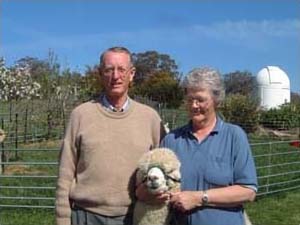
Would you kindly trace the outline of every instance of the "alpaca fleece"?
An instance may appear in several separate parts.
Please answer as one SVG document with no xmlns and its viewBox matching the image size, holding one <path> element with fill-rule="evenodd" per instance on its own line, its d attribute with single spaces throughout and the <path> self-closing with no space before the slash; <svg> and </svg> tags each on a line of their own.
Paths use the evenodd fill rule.
<svg viewBox="0 0 300 225">
<path fill-rule="evenodd" d="M 159 168 L 163 171 L 165 175 L 166 183 L 162 182 L 162 184 L 166 184 L 168 188 L 167 192 L 175 192 L 180 190 L 180 163 L 173 151 L 169 149 L 165 148 L 158 148 L 146 153 L 139 162 L 136 179 L 138 184 L 147 180 L 147 177 L 149 170 L 155 167 Z M 169 224 L 171 217 L 170 206 L 166 203 L 155 205 L 150 203 L 137 200 L 134 210 L 133 219 L 133 225 L 165 225 Z M 154 193 L 153 189 L 148 191 Z M 164 187 L 161 188 L 164 189 Z"/>
</svg>

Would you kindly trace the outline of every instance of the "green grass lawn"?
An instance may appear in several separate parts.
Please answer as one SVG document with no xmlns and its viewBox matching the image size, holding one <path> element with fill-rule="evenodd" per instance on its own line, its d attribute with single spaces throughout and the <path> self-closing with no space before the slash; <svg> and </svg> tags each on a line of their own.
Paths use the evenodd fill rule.
<svg viewBox="0 0 300 225">
<path fill-rule="evenodd" d="M 291 191 L 287 193 L 282 193 L 259 198 L 254 202 L 246 205 L 246 210 L 248 214 L 253 225 L 300 225 L 300 190 L 295 191 Z M 54 210 L 48 209 L 2 209 L 0 212 L 0 225 L 51 225 L 55 224 L 54 215 Z"/>
<path fill-rule="evenodd" d="M 258 199 L 254 202 L 246 205 L 246 210 L 248 214 L 253 225 L 300 225 L 300 189 L 297 190 L 292 191 L 256 198 Z"/>
<path fill-rule="evenodd" d="M 253 224 L 254 225 L 300 225 L 300 189 L 296 189 L 285 192 L 263 196 L 259 196 L 255 202 L 246 204 L 246 210 Z M 262 167 L 258 171 L 260 176 L 266 176 L 279 173 L 293 171 L 300 171 L 300 163 L 290 164 L 285 164 L 288 162 L 300 161 L 300 153 L 299 148 L 291 147 L 288 142 L 281 142 L 264 145 L 251 146 L 253 153 L 260 156 L 255 159 L 257 167 Z M 0 207 L 0 225 L 51 225 L 55 224 L 54 209 L 6 208 Z M 300 185 L 300 178 L 299 173 L 293 173 L 276 176 L 269 179 L 263 178 L 259 180 L 260 185 L 271 185 L 268 187 L 260 188 L 258 192 L 262 193 L 268 191 L 276 191 L 281 188 L 285 188 L 291 184 L 286 181 L 293 181 L 292 185 Z M 10 162 L 15 162 L 20 161 L 25 162 L 31 161 L 42 162 L 57 161 L 59 151 L 36 151 L 32 152 L 19 150 L 18 157 L 15 157 L 15 152 L 11 152 Z M 0 186 L 37 186 L 56 187 L 56 178 L 47 179 L 24 178 L 0 178 Z M 57 175 L 57 165 L 48 165 L 16 166 L 12 165 L 10 169 L 11 174 Z M 0 189 L 0 196 L 8 196 L 55 197 L 55 189 L 36 190 L 22 189 Z M 1 199 L 1 204 L 38 205 L 54 205 L 54 200 L 29 200 L 25 199 L 21 200 Z M 60 141 L 51 141 L 32 144 L 20 145 L 20 149 L 46 149 L 44 148 L 53 149 L 58 148 Z M 284 165 L 273 167 L 264 167 L 270 165 L 280 164 Z M 274 186 L 278 181 L 280 184 Z"/>
<path fill-rule="evenodd" d="M 5 169 L 5 175 L 48 175 L 53 176 L 57 175 L 57 165 L 26 165 L 18 164 L 18 161 L 25 162 L 54 162 L 58 160 L 59 151 L 24 151 L 24 149 L 57 149 L 59 145 L 60 141 L 47 141 L 49 142 L 44 142 L 32 144 L 20 145 L 20 151 L 18 151 L 18 158 L 13 150 L 10 154 L 10 162 L 17 163 L 14 165 L 7 165 Z M 56 178 L 4 178 L 6 177 L 0 179 L 0 185 L 3 186 L 42 187 L 41 189 L 20 189 L 0 188 L 0 196 L 21 197 L 46 197 L 53 198 L 55 195 Z M 0 207 L 0 225 L 51 225 L 55 224 L 54 218 L 54 209 L 37 208 L 31 209 L 33 208 Z M 1 205 L 14 205 L 37 206 L 54 206 L 54 199 L 48 199 L 38 200 L 36 199 L 1 199 Z"/>
<path fill-rule="evenodd" d="M 13 208 L 15 209 L 2 209 L 0 213 L 0 224 L 3 225 L 55 225 L 54 209 L 17 209 Z"/>
</svg>

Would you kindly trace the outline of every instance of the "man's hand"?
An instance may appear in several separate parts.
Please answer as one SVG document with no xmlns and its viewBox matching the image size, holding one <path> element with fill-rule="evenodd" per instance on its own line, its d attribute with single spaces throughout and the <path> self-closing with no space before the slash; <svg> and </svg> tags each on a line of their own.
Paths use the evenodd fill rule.
<svg viewBox="0 0 300 225">
<path fill-rule="evenodd" d="M 138 185 L 135 192 L 136 195 L 139 200 L 142 201 L 146 202 L 150 204 L 163 204 L 167 203 L 170 199 L 170 194 L 169 192 L 165 192 L 154 194 L 148 192 L 146 185 L 143 183 L 142 183 Z"/>
</svg>

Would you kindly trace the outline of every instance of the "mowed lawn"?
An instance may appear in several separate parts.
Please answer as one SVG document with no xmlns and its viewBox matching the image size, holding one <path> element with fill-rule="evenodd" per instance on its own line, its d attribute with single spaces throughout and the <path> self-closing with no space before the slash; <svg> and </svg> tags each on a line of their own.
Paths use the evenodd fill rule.
<svg viewBox="0 0 300 225">
<path fill-rule="evenodd" d="M 300 188 L 285 192 L 269 195 L 262 197 L 258 197 L 255 202 L 246 204 L 246 210 L 253 225 L 300 225 Z M 51 225 L 55 224 L 54 213 L 54 209 L 34 209 L 0 208 L 0 225 Z M 3 178 L 0 183 L 6 186 L 49 186 L 56 187 L 56 179 L 39 180 L 27 179 L 5 179 Z M 59 151 L 47 152 L 41 151 L 25 152 L 19 151 L 18 155 L 22 161 L 57 161 Z M 0 196 L 38 196 L 42 195 L 46 197 L 54 197 L 55 190 L 42 190 L 39 192 L 36 190 L 26 190 L 0 189 Z M 30 167 L 13 167 L 24 170 L 14 171 L 17 173 L 30 173 L 44 175 L 53 175 L 57 174 L 57 165 L 50 166 L 40 165 Z M 265 162 L 276 163 L 284 163 L 287 161 L 294 161 L 299 159 L 300 155 L 292 153 L 286 156 L 272 157 L 271 160 L 260 159 L 256 160 L 257 166 L 265 165 Z M 38 205 L 42 204 L 51 205 L 55 204 L 52 200 L 45 202 L 36 202 L 33 200 L 11 200 L 1 199 L 1 204 L 19 204 Z M 60 141 L 51 141 L 46 143 L 30 144 L 20 148 L 39 149 L 43 148 L 56 149 L 60 145 Z M 291 150 L 287 143 L 281 143 L 272 145 L 272 153 L 276 153 L 284 151 L 287 152 Z M 265 150 L 262 146 L 253 147 L 253 151 L 258 154 L 263 154 L 268 153 L 269 149 Z M 283 176 L 289 180 L 296 180 L 300 178 L 296 173 L 292 176 Z M 277 172 L 275 167 L 273 171 L 266 169 L 259 170 L 262 175 L 266 172 Z M 300 170 L 292 164 L 290 166 L 294 170 Z M 6 171 L 12 170 L 12 166 L 8 166 Z M 281 182 L 281 180 L 275 180 L 275 182 Z"/>
<path fill-rule="evenodd" d="M 289 192 L 270 195 L 263 197 L 259 197 L 255 202 L 246 204 L 246 210 L 248 214 L 253 225 L 300 225 L 300 190 L 295 190 Z M 37 209 L 33 210 L 27 209 L 20 210 L 16 209 L 2 209 L 0 213 L 0 224 L 5 225 L 52 225 L 55 223 L 54 216 L 54 210 L 49 210 Z"/>
<path fill-rule="evenodd" d="M 300 225 L 300 188 L 298 189 L 287 192 L 275 194 L 263 197 L 258 197 L 255 202 L 246 204 L 246 210 L 248 214 L 253 225 Z"/>
</svg>

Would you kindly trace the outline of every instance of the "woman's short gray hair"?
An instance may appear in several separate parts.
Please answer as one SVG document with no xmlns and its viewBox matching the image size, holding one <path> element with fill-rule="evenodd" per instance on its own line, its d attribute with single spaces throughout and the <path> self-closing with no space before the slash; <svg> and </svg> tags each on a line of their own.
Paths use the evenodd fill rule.
<svg viewBox="0 0 300 225">
<path fill-rule="evenodd" d="M 210 91 L 214 99 L 216 105 L 218 105 L 224 100 L 225 94 L 224 88 L 223 85 L 220 74 L 217 70 L 211 68 L 205 67 L 203 68 L 196 68 L 189 72 L 186 76 L 183 82 L 183 87 L 187 89 L 191 89 L 200 90 L 206 89 Z"/>
</svg>

